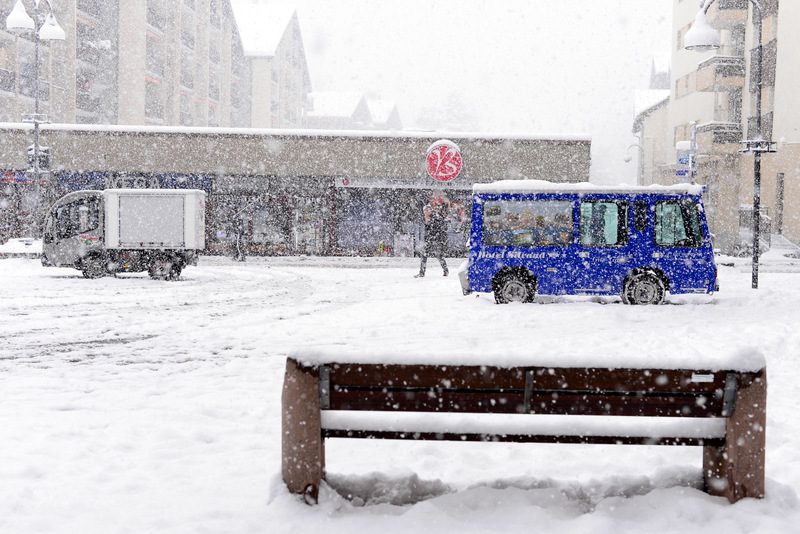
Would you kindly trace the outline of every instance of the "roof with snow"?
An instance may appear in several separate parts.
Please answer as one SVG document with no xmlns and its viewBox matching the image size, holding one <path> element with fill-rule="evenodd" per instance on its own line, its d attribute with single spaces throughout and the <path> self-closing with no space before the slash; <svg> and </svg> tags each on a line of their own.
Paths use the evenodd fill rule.
<svg viewBox="0 0 800 534">
<path fill-rule="evenodd" d="M 309 96 L 312 105 L 307 115 L 313 117 L 352 117 L 355 112 L 365 99 L 363 93 L 353 92 L 313 92 Z"/>
<path fill-rule="evenodd" d="M 296 15 L 294 5 L 281 3 L 259 4 L 242 3 L 241 1 L 231 0 L 231 5 L 242 42 L 245 56 L 268 57 L 274 56 L 286 30 Z"/>
<path fill-rule="evenodd" d="M 530 194 L 543 193 L 547 194 L 556 193 L 622 193 L 626 194 L 639 193 L 652 193 L 682 195 L 684 194 L 699 195 L 703 193 L 703 186 L 695 184 L 685 184 L 663 185 L 657 184 L 644 186 L 624 184 L 614 185 L 605 185 L 586 182 L 568 183 L 537 180 L 502 180 L 497 182 L 475 184 L 472 189 L 476 192 L 500 194 L 505 193 L 526 193 Z"/>
<path fill-rule="evenodd" d="M 383 123 L 387 122 L 396 108 L 395 102 L 382 100 L 372 100 L 370 99 L 366 101 L 374 121 L 377 123 Z"/>
<path fill-rule="evenodd" d="M 644 120 L 648 116 L 654 111 L 668 104 L 670 99 L 670 90 L 649 90 L 645 91 L 637 91 L 635 95 L 634 110 L 634 122 L 632 132 L 636 133 L 641 130 Z"/>
<path fill-rule="evenodd" d="M 637 116 L 657 106 L 662 103 L 670 97 L 670 89 L 664 90 L 656 90 L 636 91 L 634 99 L 634 115 Z"/>
</svg>

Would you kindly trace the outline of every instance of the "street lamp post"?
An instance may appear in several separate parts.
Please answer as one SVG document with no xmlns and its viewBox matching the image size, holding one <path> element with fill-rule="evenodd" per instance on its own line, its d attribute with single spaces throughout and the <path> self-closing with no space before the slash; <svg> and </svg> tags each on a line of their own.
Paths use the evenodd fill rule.
<svg viewBox="0 0 800 534">
<path fill-rule="evenodd" d="M 643 140 L 642 142 L 629 145 L 623 158 L 623 162 L 627 163 L 633 160 L 629 153 L 631 149 L 635 147 L 638 148 L 639 153 L 637 161 L 637 185 L 642 185 L 643 180 L 644 158 L 644 148 L 642 145 Z"/>
<path fill-rule="evenodd" d="M 34 127 L 33 160 L 34 192 L 31 210 L 32 214 L 29 231 L 34 235 L 30 237 L 38 237 L 39 231 L 36 221 L 39 215 L 41 174 L 40 157 L 42 150 L 40 143 L 40 124 L 49 122 L 46 114 L 40 114 L 40 40 L 65 40 L 65 32 L 58 24 L 55 18 L 50 0 L 34 0 L 33 18 L 28 14 L 21 0 L 17 0 L 6 21 L 6 28 L 13 33 L 33 32 L 35 43 L 35 87 L 34 91 L 35 105 L 33 116 L 23 116 L 23 122 L 32 122 Z M 40 10 L 40 6 L 43 2 L 47 4 L 47 12 Z"/>
<path fill-rule="evenodd" d="M 761 154 L 773 152 L 772 143 L 763 139 L 761 130 L 762 70 L 762 7 L 759 0 L 749 0 L 753 6 L 756 17 L 755 23 L 756 35 L 756 77 L 755 92 L 756 110 L 755 131 L 752 139 L 741 141 L 744 146 L 740 153 L 754 153 L 754 186 L 752 219 L 753 233 L 752 282 L 752 288 L 758 289 L 760 214 L 761 184 Z M 711 27 L 706 15 L 708 10 L 715 0 L 706 0 L 703 6 L 696 16 L 694 23 L 684 37 L 685 49 L 703 52 L 719 48 L 720 44 L 719 33 Z"/>
</svg>

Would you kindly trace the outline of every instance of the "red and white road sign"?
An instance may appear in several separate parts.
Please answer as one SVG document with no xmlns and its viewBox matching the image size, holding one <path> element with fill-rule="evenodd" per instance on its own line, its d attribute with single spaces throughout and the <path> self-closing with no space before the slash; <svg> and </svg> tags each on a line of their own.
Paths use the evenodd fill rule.
<svg viewBox="0 0 800 534">
<path fill-rule="evenodd" d="M 442 139 L 434 143 L 428 148 L 426 160 L 427 171 L 431 177 L 440 182 L 447 182 L 456 178 L 462 169 L 462 158 L 458 146 L 451 141 Z"/>
</svg>

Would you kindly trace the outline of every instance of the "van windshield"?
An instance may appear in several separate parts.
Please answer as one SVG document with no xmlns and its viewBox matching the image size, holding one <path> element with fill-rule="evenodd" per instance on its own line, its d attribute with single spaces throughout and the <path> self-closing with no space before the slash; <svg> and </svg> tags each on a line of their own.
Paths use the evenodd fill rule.
<svg viewBox="0 0 800 534">
<path fill-rule="evenodd" d="M 567 246 L 573 242 L 573 201 L 555 200 L 493 200 L 484 202 L 483 213 L 483 243 L 488 246 Z"/>
</svg>

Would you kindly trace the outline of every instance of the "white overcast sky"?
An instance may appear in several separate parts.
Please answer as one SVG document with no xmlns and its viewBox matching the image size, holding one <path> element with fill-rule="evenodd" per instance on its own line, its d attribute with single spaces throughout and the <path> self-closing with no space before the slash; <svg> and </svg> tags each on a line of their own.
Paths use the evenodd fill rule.
<svg viewBox="0 0 800 534">
<path fill-rule="evenodd" d="M 479 131 L 490 133 L 545 134 L 577 134 L 593 136 L 592 181 L 608 183 L 635 182 L 637 149 L 631 148 L 632 163 L 622 161 L 629 146 L 638 139 L 631 133 L 635 90 L 647 88 L 652 57 L 670 54 L 673 0 L 297 0 L 291 2 L 297 9 L 314 91 L 371 91 L 397 103 L 404 126 L 413 127 L 422 108 L 443 106 L 453 94 L 478 116 Z"/>
</svg>

